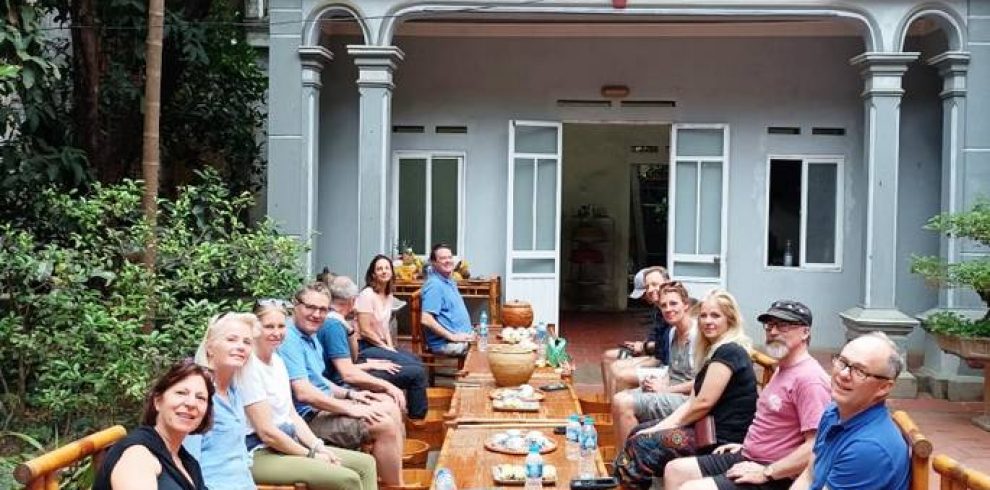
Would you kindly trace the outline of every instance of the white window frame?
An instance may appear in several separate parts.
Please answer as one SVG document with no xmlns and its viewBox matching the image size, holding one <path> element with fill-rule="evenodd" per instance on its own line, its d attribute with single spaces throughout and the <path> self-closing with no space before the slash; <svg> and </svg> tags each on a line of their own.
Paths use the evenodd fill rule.
<svg viewBox="0 0 990 490">
<path fill-rule="evenodd" d="M 766 161 L 764 222 L 763 237 L 764 244 L 762 258 L 765 269 L 770 270 L 832 272 L 841 272 L 844 244 L 843 225 L 844 197 L 845 157 L 840 155 L 792 154 L 776 154 L 768 156 Z M 801 176 L 800 245 L 799 256 L 800 262 L 795 266 L 790 267 L 773 265 L 768 264 L 769 242 L 769 236 L 771 173 L 771 168 L 773 160 L 800 160 L 802 168 Z M 835 240 L 834 263 L 811 263 L 805 262 L 807 243 L 807 225 L 808 173 L 809 165 L 824 164 L 836 165 Z"/>
<path fill-rule="evenodd" d="M 464 232 L 465 218 L 467 214 L 465 194 L 465 174 L 466 152 L 461 151 L 439 150 L 408 151 L 407 150 L 393 151 L 391 194 L 391 231 L 397 246 L 400 238 L 399 233 L 399 216 L 400 160 L 407 159 L 424 159 L 427 166 L 425 214 L 425 229 L 426 248 L 421 255 L 417 250 L 417 255 L 424 257 L 428 256 L 432 245 L 432 160 L 436 158 L 454 158 L 458 160 L 456 181 L 458 186 L 457 199 L 457 232 L 456 243 L 452 244 L 457 251 L 457 256 L 462 257 L 466 255 L 464 247 Z"/>
</svg>

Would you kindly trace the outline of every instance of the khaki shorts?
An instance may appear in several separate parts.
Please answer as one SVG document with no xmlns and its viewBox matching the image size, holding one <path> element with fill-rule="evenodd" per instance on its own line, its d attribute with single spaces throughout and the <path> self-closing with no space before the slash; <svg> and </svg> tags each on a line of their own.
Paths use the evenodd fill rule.
<svg viewBox="0 0 990 490">
<path fill-rule="evenodd" d="M 674 412 L 679 406 L 686 402 L 688 398 L 686 395 L 674 393 L 666 393 L 644 392 L 641 388 L 632 390 L 634 397 L 634 414 L 639 422 L 643 422 L 654 420 L 664 419 Z"/>
<path fill-rule="evenodd" d="M 307 418 L 308 424 L 316 436 L 321 438 L 330 446 L 352 450 L 361 450 L 362 446 L 370 443 L 370 435 L 364 423 L 359 419 L 345 415 L 321 411 L 317 411 L 314 416 Z"/>
</svg>

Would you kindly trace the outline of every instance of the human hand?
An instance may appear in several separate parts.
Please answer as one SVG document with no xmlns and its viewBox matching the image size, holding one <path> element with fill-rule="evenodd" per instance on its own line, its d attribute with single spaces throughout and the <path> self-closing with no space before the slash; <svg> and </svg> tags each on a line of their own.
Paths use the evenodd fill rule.
<svg viewBox="0 0 990 490">
<path fill-rule="evenodd" d="M 356 403 L 355 404 L 351 404 L 347 411 L 347 415 L 354 418 L 357 418 L 369 423 L 375 423 L 385 420 L 386 414 L 368 405 L 364 405 Z"/>
<path fill-rule="evenodd" d="M 378 394 L 364 390 L 359 391 L 351 391 L 351 400 L 355 401 L 359 403 L 368 405 L 374 402 L 384 400 Z"/>
<path fill-rule="evenodd" d="M 473 342 L 475 338 L 473 333 L 458 333 L 452 335 L 451 342 Z"/>
<path fill-rule="evenodd" d="M 372 370 L 384 371 L 390 374 L 397 374 L 401 370 L 401 366 L 392 361 L 384 359 L 369 359 L 364 363 Z"/>
<path fill-rule="evenodd" d="M 640 341 L 626 341 L 622 343 L 625 347 L 625 348 L 629 349 L 634 356 L 638 356 L 643 354 L 644 350 L 644 342 Z"/>
<path fill-rule="evenodd" d="M 324 449 L 313 454 L 313 458 L 326 463 L 332 466 L 338 466 L 341 464 L 341 460 L 338 458 L 331 452 L 325 448 Z"/>
<path fill-rule="evenodd" d="M 719 446 L 713 450 L 713 454 L 724 454 L 722 453 L 733 454 L 738 452 L 743 448 L 742 444 L 736 443 L 730 443 Z"/>
<path fill-rule="evenodd" d="M 659 376 L 649 376 L 642 381 L 641 387 L 644 392 L 651 392 L 658 393 L 666 391 L 667 385 Z"/>
<path fill-rule="evenodd" d="M 385 393 L 394 400 L 401 412 L 406 412 L 407 408 L 407 403 L 405 395 L 403 391 L 393 386 L 391 386 Z"/>
<path fill-rule="evenodd" d="M 726 476 L 738 484 L 750 484 L 759 485 L 764 483 L 768 480 L 764 473 L 766 466 L 750 461 L 742 461 L 734 465 L 726 472 Z"/>
</svg>

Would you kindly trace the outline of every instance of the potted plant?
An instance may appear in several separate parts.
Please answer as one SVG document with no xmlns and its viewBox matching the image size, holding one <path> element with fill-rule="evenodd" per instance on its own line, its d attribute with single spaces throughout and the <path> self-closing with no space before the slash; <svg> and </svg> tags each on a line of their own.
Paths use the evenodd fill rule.
<svg viewBox="0 0 990 490">
<path fill-rule="evenodd" d="M 974 419 L 975 424 L 990 431 L 990 311 L 986 310 L 990 302 L 990 256 L 950 264 L 938 257 L 928 256 L 924 257 L 914 256 L 912 260 L 911 271 L 923 276 L 929 284 L 941 288 L 956 288 L 963 287 L 973 289 L 984 303 L 983 310 L 973 315 L 965 315 L 955 311 L 938 311 L 923 319 L 924 326 L 935 338 L 941 348 L 964 359 L 970 366 L 984 369 L 984 395 L 985 411 L 983 415 Z M 934 216 L 924 228 L 943 233 L 950 238 L 970 239 L 990 248 L 990 201 L 981 200 L 969 211 Z"/>
</svg>

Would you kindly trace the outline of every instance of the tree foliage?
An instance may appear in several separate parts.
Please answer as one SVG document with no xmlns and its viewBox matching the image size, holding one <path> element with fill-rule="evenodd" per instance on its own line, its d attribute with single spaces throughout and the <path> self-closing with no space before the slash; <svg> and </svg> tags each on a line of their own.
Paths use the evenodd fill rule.
<svg viewBox="0 0 990 490">
<path fill-rule="evenodd" d="M 0 377 L 6 409 L 40 416 L 40 422 L 56 425 L 66 435 L 120 421 L 133 421 L 150 379 L 175 360 L 192 354 L 209 318 L 222 311 L 246 311 L 249 302 L 258 297 L 288 297 L 302 279 L 298 260 L 303 250 L 299 241 L 277 234 L 269 222 L 249 227 L 239 217 L 252 203 L 250 196 L 231 194 L 215 171 L 202 172 L 199 183 L 183 187 L 175 201 L 161 201 L 159 264 L 154 278 L 140 263 L 140 254 L 147 231 L 140 208 L 141 185 L 129 180 L 117 185 L 96 184 L 88 195 L 45 190 L 38 197 L 56 218 L 35 229 L 0 224 L 0 338 Z M 144 334 L 141 327 L 148 300 L 157 301 L 157 316 L 152 334 Z"/>
<path fill-rule="evenodd" d="M 144 41 L 147 34 L 146 2 L 137 0 L 0 0 L 0 121 L 6 139 L 0 139 L 0 220 L 30 220 L 38 203 L 35 190 L 53 185 L 63 189 L 87 190 L 93 181 L 113 183 L 140 175 L 144 62 Z M 214 167 L 236 193 L 259 190 L 263 168 L 259 138 L 264 119 L 265 75 L 256 64 L 257 52 L 247 44 L 238 2 L 203 0 L 168 0 L 166 6 L 161 131 L 162 159 L 162 195 L 170 196 L 204 167 Z"/>
<path fill-rule="evenodd" d="M 940 257 L 928 256 L 924 257 L 914 256 L 912 260 L 911 271 L 920 275 L 931 285 L 942 288 L 963 287 L 973 289 L 983 301 L 985 306 L 990 306 L 990 258 L 985 257 L 954 263 L 945 262 Z M 973 240 L 986 247 L 990 247 L 990 201 L 982 200 L 977 202 L 971 210 L 959 213 L 943 214 L 931 218 L 924 228 L 945 234 L 948 238 Z M 990 337 L 990 310 L 981 320 L 971 321 L 959 315 L 950 313 L 930 318 L 925 323 L 932 331 L 970 337 Z"/>
</svg>

